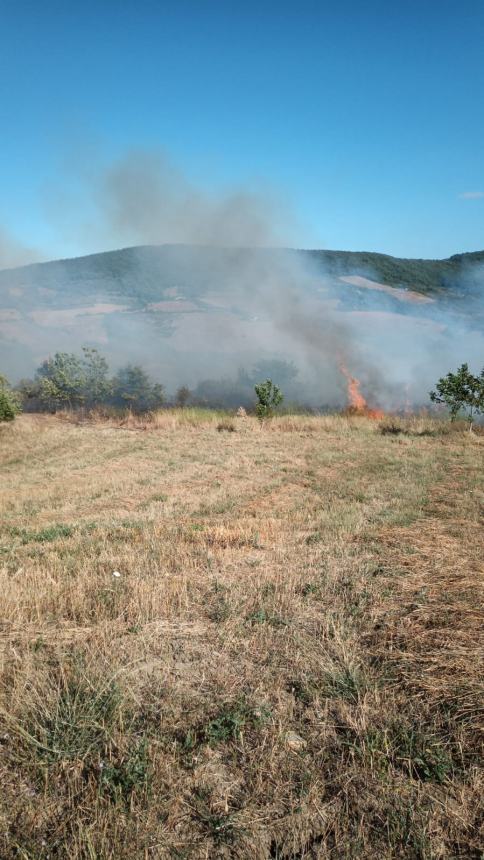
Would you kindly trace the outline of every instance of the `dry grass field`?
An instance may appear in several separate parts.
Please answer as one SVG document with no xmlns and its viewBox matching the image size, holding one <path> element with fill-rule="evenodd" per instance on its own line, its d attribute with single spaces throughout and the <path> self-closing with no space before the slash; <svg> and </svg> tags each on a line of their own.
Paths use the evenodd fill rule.
<svg viewBox="0 0 484 860">
<path fill-rule="evenodd" d="M 484 438 L 424 418 L 399 421 L 398 433 L 382 433 L 378 421 L 354 417 L 280 417 L 261 430 L 256 421 L 188 410 L 165 412 L 146 420 L 76 422 L 67 416 L 25 416 L 0 430 L 1 485 L 0 582 L 0 858 L 98 860 L 169 858 L 264 860 L 271 858 L 482 858 L 482 649 Z"/>
</svg>

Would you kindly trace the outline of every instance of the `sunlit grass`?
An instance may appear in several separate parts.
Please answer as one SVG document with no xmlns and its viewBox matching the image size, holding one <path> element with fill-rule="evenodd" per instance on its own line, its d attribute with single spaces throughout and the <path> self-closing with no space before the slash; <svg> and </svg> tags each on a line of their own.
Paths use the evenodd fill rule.
<svg viewBox="0 0 484 860">
<path fill-rule="evenodd" d="M 401 419 L 398 433 L 382 433 L 379 422 L 356 416 L 283 415 L 261 427 L 255 417 L 180 408 L 142 417 L 25 416 L 0 432 L 1 481 L 0 574 L 2 625 L 0 629 L 1 857 L 137 858 L 152 857 L 383 857 L 478 856 L 477 820 L 482 784 L 477 743 L 482 691 L 477 656 L 482 634 L 480 607 L 482 540 L 479 517 L 484 469 L 481 438 L 424 417 Z M 235 428 L 229 433 L 217 429 L 225 421 Z"/>
</svg>

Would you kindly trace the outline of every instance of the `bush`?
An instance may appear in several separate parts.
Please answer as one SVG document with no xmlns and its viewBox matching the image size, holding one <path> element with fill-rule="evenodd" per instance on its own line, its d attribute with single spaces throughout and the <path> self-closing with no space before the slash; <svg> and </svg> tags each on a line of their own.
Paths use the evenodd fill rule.
<svg viewBox="0 0 484 860">
<path fill-rule="evenodd" d="M 23 383 L 22 389 L 26 398 L 37 398 L 43 406 L 52 409 L 86 406 L 90 408 L 108 400 L 112 390 L 112 383 L 108 376 L 109 370 L 107 361 L 96 349 L 84 347 L 81 356 L 68 353 L 55 353 L 54 357 L 44 361 L 36 372 L 36 380 L 32 383 Z"/>
<path fill-rule="evenodd" d="M 4 376 L 0 375 L 0 422 L 4 422 L 13 421 L 18 413 L 21 411 L 19 395 L 11 389 L 7 380 Z"/>
<path fill-rule="evenodd" d="M 151 411 L 161 407 L 164 401 L 163 386 L 153 382 L 141 366 L 128 365 L 119 370 L 113 380 L 113 402 L 115 406 L 128 408 L 137 413 Z"/>
<path fill-rule="evenodd" d="M 186 386 L 182 386 L 177 389 L 175 401 L 177 406 L 184 409 L 187 405 L 191 397 L 191 393 L 190 389 Z"/>
<path fill-rule="evenodd" d="M 283 396 L 278 386 L 273 383 L 271 379 L 266 379 L 266 381 L 255 385 L 254 387 L 258 400 L 256 408 L 256 413 L 261 422 L 272 417 L 275 409 L 283 401 Z"/>
<path fill-rule="evenodd" d="M 397 435 L 401 434 L 405 432 L 402 424 L 398 420 L 390 419 L 381 422 L 378 426 L 379 432 L 383 435 Z"/>
<path fill-rule="evenodd" d="M 452 422 L 463 411 L 471 429 L 475 416 L 484 413 L 484 368 L 478 376 L 474 376 L 469 370 L 469 366 L 465 363 L 454 373 L 450 372 L 444 377 L 440 378 L 436 385 L 436 390 L 430 392 L 430 398 L 433 402 L 445 404 L 449 409 Z"/>
<path fill-rule="evenodd" d="M 126 409 L 139 413 L 155 410 L 161 406 L 164 399 L 162 386 L 152 381 L 142 367 L 131 365 L 122 368 L 111 379 L 107 360 L 94 348 L 83 347 L 81 356 L 71 353 L 56 353 L 44 361 L 37 370 L 33 380 L 22 380 L 18 387 L 19 393 L 28 411 L 74 409 L 85 408 L 89 410 L 110 407 Z"/>
<path fill-rule="evenodd" d="M 217 431 L 222 432 L 235 432 L 236 428 L 234 422 L 226 419 L 218 423 L 217 427 Z"/>
</svg>

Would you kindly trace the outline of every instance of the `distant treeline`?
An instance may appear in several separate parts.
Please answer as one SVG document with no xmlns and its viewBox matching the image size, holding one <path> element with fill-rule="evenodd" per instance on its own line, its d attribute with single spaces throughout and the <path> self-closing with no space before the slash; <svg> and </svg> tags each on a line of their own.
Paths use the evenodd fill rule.
<svg viewBox="0 0 484 860">
<path fill-rule="evenodd" d="M 33 378 L 21 380 L 15 389 L 21 400 L 23 409 L 30 412 L 43 411 L 55 412 L 64 409 L 93 409 L 101 407 L 129 410 L 139 413 L 155 410 L 165 405 L 185 406 L 190 405 L 235 408 L 242 406 L 249 410 L 255 403 L 254 385 L 267 378 L 275 380 L 288 394 L 296 399 L 298 370 L 292 363 L 279 360 L 262 360 L 250 370 L 240 368 L 235 378 L 210 379 L 202 380 L 192 390 L 182 385 L 172 397 L 167 397 L 163 384 L 153 380 L 142 366 L 129 364 L 112 373 L 107 360 L 97 349 L 84 347 L 81 354 L 59 352 L 43 361 L 36 371 Z"/>
<path fill-rule="evenodd" d="M 91 409 L 101 406 L 110 406 L 120 408 L 129 408 L 137 412 L 149 411 L 162 405 L 164 400 L 163 385 L 153 381 L 142 367 L 129 364 L 112 374 L 107 361 L 96 349 L 84 347 L 81 355 L 59 352 L 43 361 L 36 371 L 33 379 L 24 379 L 15 387 L 22 400 L 23 408 L 28 411 L 56 411 L 62 409 L 86 408 Z"/>
<path fill-rule="evenodd" d="M 372 252 L 357 252 L 322 250 L 311 250 L 300 253 L 308 255 L 320 265 L 324 271 L 337 275 L 346 274 L 356 274 L 369 275 L 390 286 L 413 289 L 425 293 L 444 293 L 454 290 L 458 297 L 466 298 L 470 292 L 474 292 L 476 285 L 481 289 L 482 285 L 482 268 L 484 264 L 484 251 L 456 254 L 446 259 L 439 260 L 429 259 L 408 259 Z"/>
</svg>

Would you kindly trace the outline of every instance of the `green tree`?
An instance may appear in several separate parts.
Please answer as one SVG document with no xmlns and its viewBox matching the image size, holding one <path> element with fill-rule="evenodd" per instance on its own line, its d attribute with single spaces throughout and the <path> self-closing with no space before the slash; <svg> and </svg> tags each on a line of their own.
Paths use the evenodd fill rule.
<svg viewBox="0 0 484 860">
<path fill-rule="evenodd" d="M 40 387 L 38 379 L 35 380 L 24 378 L 19 381 L 16 387 L 20 400 L 24 409 L 28 411 L 38 411 L 42 408 L 42 404 L 40 396 Z"/>
<path fill-rule="evenodd" d="M 450 372 L 444 377 L 440 378 L 436 385 L 436 390 L 430 391 L 430 398 L 433 402 L 446 404 L 450 412 L 451 420 L 455 420 L 460 412 L 464 412 L 469 423 L 469 429 L 472 430 L 473 421 L 476 414 L 484 413 L 484 368 L 478 376 L 474 376 L 469 370 L 468 363 L 463 363 L 455 373 Z"/>
<path fill-rule="evenodd" d="M 85 388 L 86 380 L 85 369 L 81 359 L 74 354 L 66 353 L 55 353 L 54 357 L 50 357 L 41 364 L 36 373 L 39 389 L 39 397 L 42 405 L 55 409 L 65 407 L 71 408 L 83 404 L 85 397 Z"/>
<path fill-rule="evenodd" d="M 152 381 L 144 369 L 139 366 L 129 364 L 118 371 L 113 380 L 113 399 L 115 405 L 129 408 L 136 412 L 144 412 L 158 408 L 163 404 L 164 398 L 163 386 Z"/>
<path fill-rule="evenodd" d="M 256 413 L 261 422 L 272 417 L 276 408 L 283 401 L 283 396 L 281 391 L 278 386 L 273 383 L 271 379 L 266 379 L 265 381 L 255 385 L 254 387 L 258 400 L 256 408 Z"/>
<path fill-rule="evenodd" d="M 182 386 L 177 389 L 176 395 L 176 405 L 183 408 L 186 406 L 191 396 L 191 390 L 186 386 Z"/>
<path fill-rule="evenodd" d="M 65 407 L 72 408 L 80 406 L 92 407 L 108 400 L 112 391 L 112 382 L 109 377 L 109 369 L 107 361 L 95 348 L 83 347 L 81 356 L 71 353 L 58 353 L 43 362 L 36 372 L 36 379 L 31 383 L 25 380 L 22 384 L 22 392 L 26 399 L 37 398 L 44 407 L 55 409 Z"/>
<path fill-rule="evenodd" d="M 112 392 L 113 384 L 109 376 L 109 366 L 107 360 L 94 348 L 82 347 L 83 355 L 81 362 L 84 375 L 83 388 L 84 403 L 89 406 L 94 406 L 98 404 L 105 403 L 109 398 Z"/>
<path fill-rule="evenodd" d="M 6 378 L 0 374 L 0 422 L 4 422 L 13 421 L 17 415 L 21 411 L 20 400 L 18 393 L 12 390 Z"/>
</svg>

